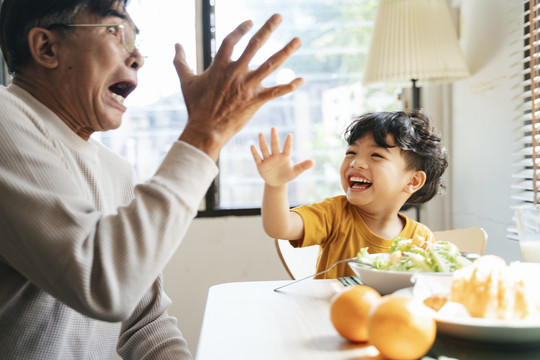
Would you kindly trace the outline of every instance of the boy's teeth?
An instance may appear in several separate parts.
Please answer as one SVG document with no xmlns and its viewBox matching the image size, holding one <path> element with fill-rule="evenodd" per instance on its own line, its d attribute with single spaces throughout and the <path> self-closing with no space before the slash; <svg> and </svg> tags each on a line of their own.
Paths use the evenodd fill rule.
<svg viewBox="0 0 540 360">
<path fill-rule="evenodd" d="M 122 104 L 124 104 L 125 98 L 118 94 L 114 93 L 112 93 L 112 96 L 114 99 Z"/>
<path fill-rule="evenodd" d="M 362 178 L 356 177 L 351 177 L 350 180 L 354 182 L 369 183 L 371 182 L 367 180 Z"/>
</svg>

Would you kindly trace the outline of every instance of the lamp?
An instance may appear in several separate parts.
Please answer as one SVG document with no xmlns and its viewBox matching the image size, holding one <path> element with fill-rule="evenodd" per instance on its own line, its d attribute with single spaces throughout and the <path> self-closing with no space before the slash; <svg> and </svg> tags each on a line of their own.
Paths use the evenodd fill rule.
<svg viewBox="0 0 540 360">
<path fill-rule="evenodd" d="M 412 99 L 413 109 L 420 109 L 420 90 L 418 86 L 428 83 L 444 83 L 467 77 L 469 73 L 465 60 L 460 48 L 447 5 L 445 0 L 380 0 L 362 83 L 366 86 L 381 84 L 407 85 L 412 87 Z"/>
</svg>

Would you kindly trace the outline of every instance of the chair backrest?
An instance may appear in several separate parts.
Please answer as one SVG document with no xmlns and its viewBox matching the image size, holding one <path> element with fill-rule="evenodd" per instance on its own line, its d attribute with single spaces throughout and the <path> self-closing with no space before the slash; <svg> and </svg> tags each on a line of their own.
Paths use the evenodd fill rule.
<svg viewBox="0 0 540 360">
<path fill-rule="evenodd" d="M 484 229 L 480 227 L 470 227 L 468 228 L 463 228 L 440 231 L 434 231 L 434 235 L 437 241 L 447 241 L 456 244 L 460 251 L 473 252 L 483 255 L 487 244 L 488 236 Z"/>
<path fill-rule="evenodd" d="M 277 252 L 287 272 L 292 279 L 299 279 L 310 275 L 316 273 L 316 265 L 318 254 L 320 247 L 319 245 L 300 248 L 293 247 L 288 240 L 275 239 L 275 244 Z"/>
<path fill-rule="evenodd" d="M 275 244 L 277 252 L 286 270 L 292 279 L 299 279 L 310 275 L 316 273 L 316 263 L 320 246 L 313 246 L 302 248 L 295 248 L 290 244 L 288 240 L 275 239 Z M 487 234 L 483 228 L 477 227 L 471 227 L 469 228 L 463 228 L 441 231 L 435 231 L 434 235 L 437 241 L 448 241 L 456 244 L 460 251 L 474 252 L 483 255 L 487 242 Z"/>
</svg>

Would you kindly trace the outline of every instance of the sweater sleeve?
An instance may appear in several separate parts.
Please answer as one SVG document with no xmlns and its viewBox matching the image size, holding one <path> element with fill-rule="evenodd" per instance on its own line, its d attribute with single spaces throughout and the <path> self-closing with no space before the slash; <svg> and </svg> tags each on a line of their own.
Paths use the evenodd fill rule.
<svg viewBox="0 0 540 360">
<path fill-rule="evenodd" d="M 71 169 L 64 150 L 43 124 L 42 118 L 52 116 L 41 108 L 31 108 L 21 102 L 0 98 L 0 215 L 0 259 L 34 284 L 77 311 L 93 318 L 108 321 L 124 321 L 130 316 L 143 296 L 156 280 L 184 236 L 209 185 L 217 173 L 217 166 L 207 155 L 183 142 L 174 143 L 154 176 L 148 182 L 136 186 L 133 200 L 107 215 L 86 198 L 81 188 L 81 175 Z"/>
<path fill-rule="evenodd" d="M 175 318 L 168 315 L 167 310 L 171 303 L 171 301 L 163 291 L 163 286 L 162 275 L 154 283 L 151 288 L 144 296 L 138 305 L 135 310 L 127 320 L 123 322 L 117 350 L 119 355 L 124 359 L 150 360 L 154 359 L 167 360 L 184 360 L 191 359 L 191 355 L 188 349 L 187 344 L 177 326 L 177 322 Z"/>
</svg>

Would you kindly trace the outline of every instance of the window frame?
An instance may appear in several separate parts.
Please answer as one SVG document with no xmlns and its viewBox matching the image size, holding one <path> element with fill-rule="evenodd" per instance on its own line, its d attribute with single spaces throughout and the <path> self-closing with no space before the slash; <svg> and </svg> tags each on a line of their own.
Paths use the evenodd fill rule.
<svg viewBox="0 0 540 360">
<path fill-rule="evenodd" d="M 260 215 L 261 211 L 260 207 L 254 208 L 219 208 L 219 173 L 211 184 L 205 196 L 204 203 L 204 209 L 198 211 L 196 218 L 220 217 L 227 216 L 253 216 Z M 216 46 L 215 27 L 215 0 L 202 0 L 201 20 L 202 28 L 202 61 L 203 69 L 207 69 L 210 65 L 214 58 Z M 219 166 L 219 158 L 218 160 L 218 168 Z"/>
<path fill-rule="evenodd" d="M 8 86 L 8 74 L 6 65 L 3 58 L 1 56 L 0 59 L 0 85 Z"/>
</svg>

